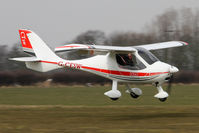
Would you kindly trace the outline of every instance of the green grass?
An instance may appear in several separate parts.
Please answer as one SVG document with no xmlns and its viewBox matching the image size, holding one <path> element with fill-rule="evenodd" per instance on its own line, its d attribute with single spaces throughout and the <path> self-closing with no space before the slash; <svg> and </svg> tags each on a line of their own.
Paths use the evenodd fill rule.
<svg viewBox="0 0 199 133">
<path fill-rule="evenodd" d="M 104 92 L 105 92 L 111 89 L 111 86 L 107 86 L 103 87 L 100 86 L 88 87 L 81 86 L 77 87 L 51 87 L 49 88 L 35 87 L 9 88 L 0 88 L 0 105 L 4 104 L 9 105 L 70 105 L 77 106 L 75 105 L 96 106 L 101 106 L 120 105 L 124 106 L 129 105 L 127 106 L 140 105 L 159 105 L 163 106 L 170 105 L 199 105 L 199 85 L 173 85 L 172 94 L 165 103 L 160 102 L 160 101 L 153 97 L 157 92 L 155 87 L 148 85 L 143 86 L 136 86 L 143 90 L 143 94 L 140 98 L 136 99 L 131 98 L 129 94 L 125 93 L 125 86 L 118 86 L 122 93 L 122 97 L 117 101 L 111 101 L 108 97 L 104 96 Z"/>
<path fill-rule="evenodd" d="M 11 133 L 15 132 L 16 133 L 28 132 L 29 133 L 35 132 L 50 133 L 60 132 L 77 133 L 105 133 L 103 132 L 112 133 L 133 133 L 131 132 L 140 133 L 174 133 L 178 132 L 191 133 L 193 132 L 198 133 L 199 127 L 199 107 L 187 106 L 172 106 L 168 107 L 158 106 L 143 106 L 111 107 L 79 107 L 61 106 L 57 107 L 43 106 L 30 106 L 32 107 L 22 106 L 24 107 L 0 106 L 0 132 Z"/>
<path fill-rule="evenodd" d="M 122 92 L 122 97 L 117 101 L 111 101 L 110 99 L 103 95 L 103 93 L 111 88 L 110 86 L 104 87 L 97 86 L 91 87 L 52 87 L 48 88 L 36 87 L 23 87 L 11 88 L 13 87 L 0 88 L 0 133 L 32 133 L 36 132 L 43 133 L 65 133 L 63 132 L 72 133 L 133 133 L 177 133 L 175 132 L 184 133 L 197 133 L 199 130 L 199 85 L 174 85 L 173 87 L 172 94 L 167 101 L 163 103 L 153 97 L 157 92 L 154 87 L 146 85 L 147 86 L 136 86 L 142 88 L 143 94 L 140 98 L 136 99 L 131 98 L 128 94 L 124 93 L 126 87 L 122 86 L 118 87 Z"/>
</svg>

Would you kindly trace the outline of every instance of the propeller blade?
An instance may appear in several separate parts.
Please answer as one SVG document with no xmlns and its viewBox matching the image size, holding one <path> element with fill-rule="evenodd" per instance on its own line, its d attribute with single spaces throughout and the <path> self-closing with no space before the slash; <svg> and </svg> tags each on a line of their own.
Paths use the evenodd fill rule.
<svg viewBox="0 0 199 133">
<path fill-rule="evenodd" d="M 173 75 L 171 75 L 171 76 L 168 83 L 167 92 L 170 96 L 171 95 L 171 91 L 173 80 Z"/>
</svg>

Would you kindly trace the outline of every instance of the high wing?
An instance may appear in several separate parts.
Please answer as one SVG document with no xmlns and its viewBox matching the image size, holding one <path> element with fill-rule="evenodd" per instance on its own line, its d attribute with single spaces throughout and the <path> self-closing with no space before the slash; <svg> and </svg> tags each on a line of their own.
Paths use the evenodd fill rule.
<svg viewBox="0 0 199 133">
<path fill-rule="evenodd" d="M 147 50 L 155 50 L 168 48 L 177 47 L 188 45 L 188 43 L 180 41 L 169 41 L 171 42 L 166 42 L 150 44 L 134 46 L 127 47 L 117 46 L 111 46 L 95 45 L 79 44 L 73 44 L 65 45 L 60 47 L 56 47 L 55 50 L 55 52 L 61 52 L 75 50 L 87 50 L 104 51 L 108 51 L 106 52 L 110 51 L 123 52 L 134 52 L 137 50 L 134 48 L 139 47 L 141 47 L 146 49 Z"/>
<path fill-rule="evenodd" d="M 180 41 L 168 41 L 170 42 L 166 42 L 158 43 L 150 44 L 135 46 L 137 47 L 141 47 L 146 49 L 147 50 L 155 50 L 168 48 L 177 47 L 184 46 L 188 45 L 188 43 Z"/>
<path fill-rule="evenodd" d="M 136 50 L 136 49 L 132 47 L 128 47 L 114 46 L 110 46 L 96 45 L 76 44 L 68 44 L 70 45 L 65 45 L 60 47 L 56 47 L 55 50 L 55 52 L 61 52 L 75 50 L 87 50 L 102 51 L 108 51 L 106 52 L 110 51 L 123 52 L 135 52 Z"/>
</svg>

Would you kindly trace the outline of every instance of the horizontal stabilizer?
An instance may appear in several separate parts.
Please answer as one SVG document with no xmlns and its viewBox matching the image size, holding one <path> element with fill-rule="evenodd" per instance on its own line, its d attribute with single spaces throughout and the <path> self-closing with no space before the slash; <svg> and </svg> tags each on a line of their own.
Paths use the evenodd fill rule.
<svg viewBox="0 0 199 133">
<path fill-rule="evenodd" d="M 41 60 L 36 57 L 19 57 L 17 58 L 9 58 L 9 60 L 13 60 L 23 62 L 36 62 Z"/>
</svg>

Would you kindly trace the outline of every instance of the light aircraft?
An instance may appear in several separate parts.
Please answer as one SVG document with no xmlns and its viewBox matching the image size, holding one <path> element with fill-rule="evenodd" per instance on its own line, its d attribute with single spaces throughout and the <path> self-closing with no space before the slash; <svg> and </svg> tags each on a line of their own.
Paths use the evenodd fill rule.
<svg viewBox="0 0 199 133">
<path fill-rule="evenodd" d="M 134 98 L 138 97 L 142 94 L 142 90 L 138 88 L 130 88 L 129 83 L 150 83 L 157 88 L 158 92 L 154 97 L 159 99 L 162 102 L 166 100 L 169 95 L 164 89 L 163 91 L 162 84 L 169 81 L 170 77 L 175 73 L 179 71 L 177 67 L 168 64 L 161 61 L 153 55 L 150 51 L 155 50 L 188 45 L 188 43 L 180 41 L 174 41 L 159 43 L 144 45 L 123 47 L 119 46 L 110 46 L 94 45 L 76 44 L 72 44 L 56 47 L 54 52 L 47 46 L 42 39 L 31 30 L 21 29 L 19 32 L 21 40 L 23 51 L 34 56 L 29 57 L 11 58 L 10 60 L 25 62 L 27 68 L 37 71 L 41 72 L 45 72 L 56 69 L 61 68 L 72 68 L 81 70 L 95 74 L 112 80 L 112 89 L 103 94 L 107 96 L 113 100 L 117 100 L 121 96 L 121 92 L 117 88 L 119 82 L 124 82 L 127 88 L 127 92 Z M 59 57 L 55 52 L 75 51 L 87 51 L 91 53 L 98 53 L 88 58 L 76 60 L 67 60 Z"/>
</svg>

